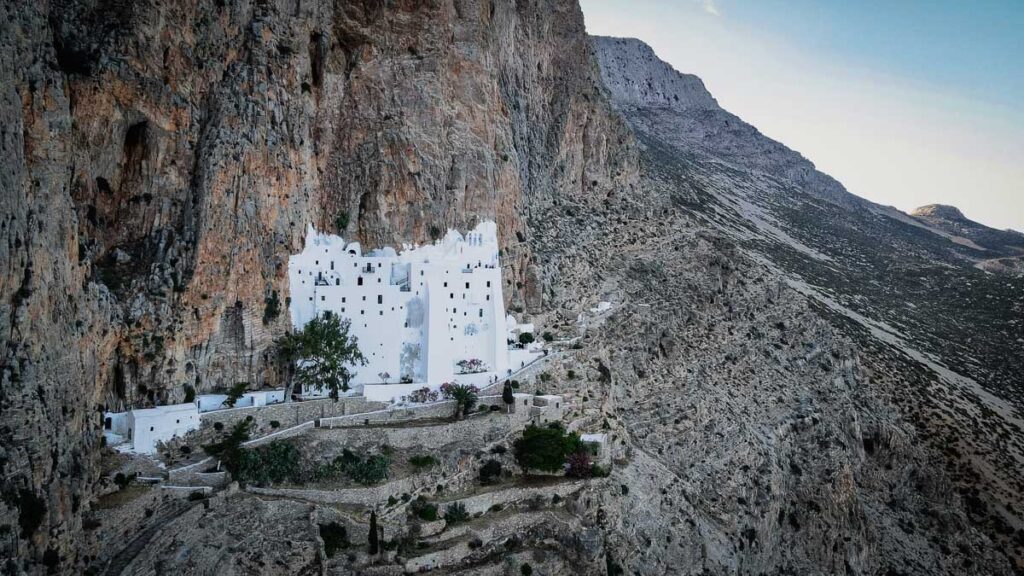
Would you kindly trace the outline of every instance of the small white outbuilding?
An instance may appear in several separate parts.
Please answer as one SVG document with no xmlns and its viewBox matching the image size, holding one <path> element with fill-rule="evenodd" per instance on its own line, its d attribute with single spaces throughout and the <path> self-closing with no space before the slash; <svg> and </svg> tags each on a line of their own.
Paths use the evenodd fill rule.
<svg viewBox="0 0 1024 576">
<path fill-rule="evenodd" d="M 132 452 L 150 454 L 155 453 L 157 444 L 185 434 L 200 427 L 199 409 L 195 402 L 133 410 L 121 413 L 105 413 L 104 425 L 108 440 L 119 440 L 129 445 Z"/>
</svg>

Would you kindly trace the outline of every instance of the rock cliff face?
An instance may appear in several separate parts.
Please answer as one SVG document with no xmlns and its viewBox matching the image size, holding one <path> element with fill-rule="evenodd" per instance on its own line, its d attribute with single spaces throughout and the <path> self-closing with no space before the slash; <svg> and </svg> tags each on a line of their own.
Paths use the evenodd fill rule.
<svg viewBox="0 0 1024 576">
<path fill-rule="evenodd" d="M 95 456 L 100 446 L 101 411 L 181 401 L 188 387 L 200 392 L 245 381 L 257 386 L 279 382 L 272 340 L 287 329 L 285 316 L 267 304 L 274 296 L 287 301 L 286 257 L 297 250 L 308 222 L 373 245 L 426 240 L 449 226 L 465 226 L 484 216 L 499 221 L 509 283 L 518 305 L 538 307 L 543 301 L 526 218 L 530 211 L 569 196 L 597 202 L 636 174 L 629 133 L 601 96 L 600 81 L 577 5 L 559 0 L 519 4 L 459 0 L 436 2 L 240 2 L 56 0 L 32 3 L 5 3 L 0 10 L 0 123 L 4 170 L 0 171 L 0 282 L 3 361 L 0 432 L 4 537 L 0 548 L 9 568 L 50 565 L 69 571 L 83 564 L 73 543 L 98 474 Z"/>
</svg>

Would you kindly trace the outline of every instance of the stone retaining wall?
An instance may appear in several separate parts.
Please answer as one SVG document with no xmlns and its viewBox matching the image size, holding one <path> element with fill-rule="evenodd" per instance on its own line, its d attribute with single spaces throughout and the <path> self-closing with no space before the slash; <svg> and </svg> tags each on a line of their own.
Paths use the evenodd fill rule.
<svg viewBox="0 0 1024 576">
<path fill-rule="evenodd" d="M 173 470 L 169 472 L 168 482 L 180 486 L 207 486 L 216 488 L 226 486 L 229 480 L 227 471 L 213 472 L 202 472 L 203 468 L 192 470 Z"/>
<path fill-rule="evenodd" d="M 360 397 L 344 397 L 336 402 L 331 399 L 325 399 L 275 404 L 266 406 L 237 408 L 208 412 L 200 414 L 201 426 L 198 430 L 192 431 L 183 437 L 173 439 L 160 445 L 158 449 L 161 454 L 169 454 L 168 463 L 181 462 L 185 457 L 180 451 L 182 446 L 188 446 L 194 454 L 196 450 L 202 450 L 202 446 L 219 440 L 236 424 L 250 417 L 252 418 L 251 437 L 260 441 L 263 437 L 307 422 L 311 423 L 320 418 L 361 413 L 380 410 L 387 406 L 383 403 L 367 401 Z M 219 432 L 214 425 L 219 423 L 223 427 Z M 270 423 L 277 423 L 276 428 Z"/>
<path fill-rule="evenodd" d="M 456 502 L 462 503 L 470 515 L 478 513 L 485 513 L 496 505 L 506 506 L 510 504 L 516 504 L 528 501 L 538 496 L 550 499 L 555 493 L 563 498 L 582 489 L 586 485 L 586 481 L 566 481 L 544 486 L 532 487 L 518 487 L 502 489 L 475 495 L 449 502 L 439 503 L 439 507 Z"/>
<path fill-rule="evenodd" d="M 506 414 L 502 412 L 473 415 L 466 419 L 438 426 L 372 427 L 320 428 L 316 433 L 316 441 L 334 441 L 348 445 L 385 444 L 399 449 L 421 447 L 429 451 L 470 438 L 483 444 L 499 441 L 510 433 L 522 428 L 529 419 L 529 415 L 525 410 L 516 413 Z"/>
<path fill-rule="evenodd" d="M 246 487 L 246 491 L 253 494 L 297 499 L 320 503 L 361 505 L 370 507 L 385 504 L 390 497 L 400 498 L 403 493 L 411 494 L 423 485 L 430 483 L 428 478 L 413 476 L 370 487 L 333 490 L 285 488 L 264 488 L 252 486 Z"/>
</svg>

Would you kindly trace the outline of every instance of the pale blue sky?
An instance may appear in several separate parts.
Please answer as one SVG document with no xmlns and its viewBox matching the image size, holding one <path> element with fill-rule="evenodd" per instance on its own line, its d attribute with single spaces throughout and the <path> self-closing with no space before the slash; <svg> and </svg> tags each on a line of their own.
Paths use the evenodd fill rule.
<svg viewBox="0 0 1024 576">
<path fill-rule="evenodd" d="M 1024 35 L 1024 1 L 889 0 L 825 1 L 793 0 L 581 0 L 589 33 L 641 38 L 678 70 L 699 75 L 722 105 L 776 139 L 797 150 L 844 183 L 855 194 L 905 210 L 929 203 L 954 204 L 969 217 L 991 226 L 1024 230 Z"/>
</svg>

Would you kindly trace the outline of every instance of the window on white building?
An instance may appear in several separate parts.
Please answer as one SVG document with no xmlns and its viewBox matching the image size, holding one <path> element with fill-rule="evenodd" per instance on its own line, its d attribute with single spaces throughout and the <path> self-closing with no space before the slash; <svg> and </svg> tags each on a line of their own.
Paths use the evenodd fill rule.
<svg viewBox="0 0 1024 576">
<path fill-rule="evenodd" d="M 470 289 L 470 284 L 471 283 L 467 282 L 465 283 L 465 287 L 467 290 Z"/>
</svg>

